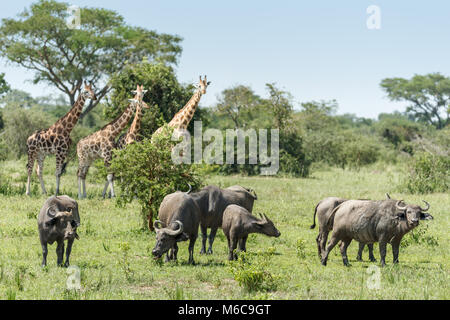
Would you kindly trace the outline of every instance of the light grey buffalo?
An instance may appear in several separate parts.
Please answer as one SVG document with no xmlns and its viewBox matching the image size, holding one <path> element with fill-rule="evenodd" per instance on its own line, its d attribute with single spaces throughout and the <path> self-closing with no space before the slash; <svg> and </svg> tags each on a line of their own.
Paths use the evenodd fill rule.
<svg viewBox="0 0 450 320">
<path fill-rule="evenodd" d="M 318 254 L 320 258 L 324 250 L 325 252 L 326 243 L 329 233 L 333 227 L 333 219 L 331 219 L 333 210 L 338 206 L 349 199 L 347 199 L 336 197 L 327 197 L 319 202 L 316 206 L 314 212 L 313 221 L 313 225 L 310 226 L 310 229 L 314 229 L 316 225 L 315 220 L 316 214 L 319 225 L 319 233 L 316 239 L 317 244 L 318 248 Z M 360 242 L 357 256 L 357 260 L 362 262 L 362 254 L 365 244 Z M 373 244 L 367 244 L 369 251 L 369 261 L 375 262 L 376 260 L 373 254 Z M 386 198 L 391 199 L 389 194 L 386 192 Z"/>
<path fill-rule="evenodd" d="M 198 231 L 200 220 L 200 210 L 195 201 L 187 193 L 179 191 L 165 196 L 159 208 L 158 219 L 154 223 L 154 227 L 156 231 L 156 243 L 152 253 L 155 258 L 159 258 L 166 252 L 166 261 L 177 259 L 178 246 L 177 242 L 189 240 L 189 263 L 194 264 L 193 253 L 195 243 L 198 235 Z M 169 249 L 171 251 L 169 256 Z"/>
<path fill-rule="evenodd" d="M 57 265 L 62 267 L 64 251 L 64 241 L 67 240 L 66 259 L 64 264 L 65 268 L 69 266 L 69 258 L 74 240 L 75 238 L 80 239 L 76 231 L 80 224 L 80 219 L 77 202 L 73 199 L 65 195 L 61 195 L 59 196 L 53 196 L 47 199 L 41 209 L 38 218 L 38 228 L 43 254 L 42 267 L 46 266 L 47 262 L 47 255 L 48 253 L 47 244 L 53 244 L 56 240 L 57 244 L 56 252 L 57 256 Z"/>
<path fill-rule="evenodd" d="M 332 215 L 334 217 L 333 224 L 333 233 L 325 251 L 322 254 L 322 264 L 326 265 L 329 253 L 340 240 L 340 249 L 344 265 L 348 265 L 347 248 L 350 243 L 354 239 L 363 244 L 372 244 L 379 241 L 381 266 L 385 266 L 386 247 L 388 242 L 391 244 L 393 252 L 393 262 L 398 264 L 398 259 L 400 243 L 404 235 L 419 225 L 419 220 L 425 220 L 434 219 L 431 215 L 425 212 L 430 208 L 429 204 L 425 201 L 427 207 L 423 208 L 417 205 L 406 204 L 401 200 L 398 201 L 394 200 L 372 201 L 368 200 L 349 200 L 344 202 L 333 210 Z"/>
<path fill-rule="evenodd" d="M 228 241 L 229 254 L 228 259 L 233 260 L 238 259 L 235 250 L 239 243 L 239 250 L 246 252 L 246 243 L 249 233 L 259 233 L 274 237 L 278 237 L 282 234 L 277 229 L 274 224 L 265 214 L 260 216 L 263 219 L 259 219 L 251 214 L 247 209 L 237 205 L 228 205 L 223 214 L 222 229 Z"/>
<path fill-rule="evenodd" d="M 231 204 L 239 205 L 245 208 L 250 212 L 252 212 L 254 202 L 257 198 L 255 191 L 251 189 L 236 185 L 223 189 L 213 185 L 209 185 L 197 192 L 191 193 L 191 195 L 200 208 L 201 215 L 200 218 L 200 224 L 202 236 L 202 246 L 200 254 L 212 254 L 212 247 L 218 227 L 219 229 L 222 225 L 222 219 L 223 213 L 226 207 Z M 207 237 L 209 240 L 209 246 L 206 252 L 206 243 Z M 212 228 L 208 238 L 207 234 L 207 228 Z"/>
</svg>

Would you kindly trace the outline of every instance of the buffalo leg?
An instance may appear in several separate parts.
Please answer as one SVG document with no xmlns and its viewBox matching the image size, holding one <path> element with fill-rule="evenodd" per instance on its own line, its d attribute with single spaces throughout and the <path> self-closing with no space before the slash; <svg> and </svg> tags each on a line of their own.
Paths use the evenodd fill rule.
<svg viewBox="0 0 450 320">
<path fill-rule="evenodd" d="M 321 237 L 320 231 L 317 237 L 316 236 L 316 241 L 318 249 L 318 254 L 320 259 L 321 255 L 321 246 L 320 242 L 321 244 L 320 237 L 321 239 L 320 235 Z"/>
<path fill-rule="evenodd" d="M 321 256 L 323 253 L 326 249 L 326 244 L 328 237 L 329 231 L 324 231 L 320 233 L 320 244 Z"/>
<path fill-rule="evenodd" d="M 56 253 L 57 255 L 57 264 L 58 266 L 62 266 L 63 262 L 64 248 L 64 241 L 62 240 L 57 243 Z"/>
<path fill-rule="evenodd" d="M 397 263 L 399 262 L 398 258 L 399 254 L 399 250 L 400 244 L 401 239 L 393 239 L 393 241 L 391 243 L 393 254 L 393 263 Z"/>
<path fill-rule="evenodd" d="M 48 252 L 47 243 L 41 243 L 43 254 L 42 267 L 45 267 L 47 263 L 47 256 Z"/>
<path fill-rule="evenodd" d="M 213 253 L 212 248 L 212 247 L 218 228 L 212 228 L 209 235 L 208 240 L 209 238 L 209 247 L 207 253 L 207 254 L 211 254 Z"/>
<path fill-rule="evenodd" d="M 229 244 L 229 260 L 237 260 L 237 255 L 235 251 L 237 247 L 237 239 L 233 237 L 233 238 L 230 239 Z"/>
<path fill-rule="evenodd" d="M 345 239 L 344 241 L 343 239 L 340 245 L 340 249 L 343 260 L 343 264 L 346 266 L 349 266 L 348 258 L 347 253 L 347 249 L 352 240 L 353 239 Z"/>
<path fill-rule="evenodd" d="M 333 232 L 333 235 L 325 250 L 325 251 L 322 252 L 322 257 L 321 261 L 322 265 L 326 266 L 327 262 L 328 256 L 331 251 L 336 245 L 339 241 L 340 240 Z"/>
<path fill-rule="evenodd" d="M 177 243 L 175 243 L 172 250 L 173 250 L 172 252 L 173 256 L 173 260 L 175 260 L 176 262 L 177 258 L 178 247 Z"/>
<path fill-rule="evenodd" d="M 369 244 L 367 245 L 369 249 L 369 260 L 372 262 L 376 262 L 376 258 L 374 257 L 373 250 L 373 244 Z"/>
<path fill-rule="evenodd" d="M 386 241 L 381 241 L 379 242 L 380 258 L 380 262 L 382 267 L 385 266 L 386 249 L 387 243 Z"/>
<path fill-rule="evenodd" d="M 204 254 L 206 253 L 206 249 L 207 233 L 207 227 L 205 227 L 201 225 L 202 241 L 202 245 L 201 249 L 200 254 Z"/>
<path fill-rule="evenodd" d="M 71 253 L 72 247 L 74 240 L 75 239 L 69 239 L 67 243 L 66 253 L 66 257 L 64 265 L 66 267 L 70 266 L 69 265 L 69 258 Z"/>
<path fill-rule="evenodd" d="M 364 248 L 365 244 L 360 242 L 359 245 L 359 247 L 357 256 L 356 260 L 357 258 L 357 261 L 362 261 L 363 259 L 362 260 L 362 255 Z"/>
<path fill-rule="evenodd" d="M 246 243 L 248 236 L 247 236 L 243 237 L 243 238 L 239 240 L 239 250 L 245 252 L 246 252 Z"/>
<path fill-rule="evenodd" d="M 190 239 L 188 248 L 189 254 L 189 259 L 188 263 L 194 265 L 195 265 L 194 258 L 193 258 L 195 242 L 196 242 L 196 236 L 191 236 Z"/>
</svg>

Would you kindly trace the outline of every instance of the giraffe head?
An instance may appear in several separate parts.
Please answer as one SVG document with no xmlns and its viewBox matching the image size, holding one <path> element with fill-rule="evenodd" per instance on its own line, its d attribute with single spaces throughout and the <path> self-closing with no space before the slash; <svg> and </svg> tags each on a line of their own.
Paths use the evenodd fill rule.
<svg viewBox="0 0 450 320">
<path fill-rule="evenodd" d="M 212 82 L 208 81 L 207 82 L 207 78 L 205 74 L 203 81 L 201 76 L 199 76 L 199 79 L 198 88 L 202 94 L 206 94 L 206 89 L 210 84 Z"/>
<path fill-rule="evenodd" d="M 144 90 L 144 89 L 143 85 L 139 86 L 138 84 L 136 90 L 134 90 L 131 92 L 135 94 L 135 95 L 134 99 L 138 100 L 140 104 L 140 107 L 145 109 L 149 109 L 149 107 L 143 100 L 143 98 L 145 94 L 148 90 Z"/>
<path fill-rule="evenodd" d="M 94 91 L 92 87 L 92 84 L 90 83 L 88 84 L 85 80 L 83 86 L 83 87 L 80 93 L 85 99 L 88 99 L 97 100 L 97 98 Z"/>
</svg>

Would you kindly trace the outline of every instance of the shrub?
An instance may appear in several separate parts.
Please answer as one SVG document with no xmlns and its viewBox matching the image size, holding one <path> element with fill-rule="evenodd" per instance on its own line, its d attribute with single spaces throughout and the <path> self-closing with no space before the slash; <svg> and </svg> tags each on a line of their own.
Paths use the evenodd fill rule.
<svg viewBox="0 0 450 320">
<path fill-rule="evenodd" d="M 48 128 L 52 122 L 47 116 L 34 110 L 14 109 L 6 109 L 3 115 L 5 123 L 4 131 L 0 139 L 4 141 L 3 143 L 7 148 L 9 155 L 18 158 L 23 155 L 27 155 L 27 146 L 26 142 L 28 137 L 37 130 Z M 0 153 L 4 153 L 1 150 Z"/>
<path fill-rule="evenodd" d="M 111 165 L 111 169 L 115 174 L 115 180 L 121 188 L 119 195 L 116 199 L 116 203 L 121 206 L 133 201 L 136 197 L 141 207 L 144 226 L 148 217 L 150 222 L 153 217 L 156 216 L 160 205 L 165 195 L 180 190 L 187 190 L 190 183 L 195 190 L 201 185 L 202 179 L 194 165 L 188 164 L 175 164 L 172 160 L 171 155 L 171 151 L 175 143 L 171 139 L 170 130 L 166 127 L 164 134 L 160 134 L 152 141 L 149 139 L 144 139 L 140 142 L 131 144 L 122 150 L 116 150 Z"/>
<path fill-rule="evenodd" d="M 245 252 L 240 252 L 237 261 L 230 262 L 230 270 L 234 277 L 234 278 L 244 290 L 249 292 L 258 291 L 272 291 L 276 290 L 277 286 L 276 278 L 271 273 L 267 271 L 267 267 L 270 261 L 270 254 L 263 254 L 262 259 L 257 259 L 256 256 Z"/>
<path fill-rule="evenodd" d="M 437 192 L 445 192 L 449 190 L 450 182 L 450 157 L 446 156 L 439 156 L 424 152 L 414 157 L 409 167 L 409 172 L 403 183 L 404 187 L 409 193 L 418 194 Z"/>
</svg>

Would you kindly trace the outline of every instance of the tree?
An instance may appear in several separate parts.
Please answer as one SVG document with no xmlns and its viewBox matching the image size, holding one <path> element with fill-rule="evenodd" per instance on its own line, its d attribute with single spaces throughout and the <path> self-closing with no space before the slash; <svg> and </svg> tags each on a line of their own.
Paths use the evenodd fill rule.
<svg viewBox="0 0 450 320">
<path fill-rule="evenodd" d="M 282 129 L 286 127 L 289 123 L 292 118 L 293 111 L 292 100 L 292 96 L 289 92 L 283 91 L 275 87 L 275 83 L 267 83 L 266 87 L 269 92 L 270 97 L 268 101 L 268 105 L 271 110 L 273 115 L 274 123 L 275 127 Z"/>
<path fill-rule="evenodd" d="M 252 119 L 251 110 L 261 103 L 261 98 L 255 94 L 251 88 L 247 86 L 241 85 L 236 85 L 236 86 L 226 89 L 222 91 L 217 104 L 216 107 L 220 114 L 230 117 L 234 124 L 235 128 L 246 127 L 248 124 L 248 120 Z"/>
<path fill-rule="evenodd" d="M 145 137 L 151 137 L 154 131 L 163 124 L 160 119 L 169 122 L 172 118 L 188 101 L 192 95 L 194 88 L 192 85 L 184 86 L 179 83 L 176 77 L 174 70 L 169 66 L 159 63 L 151 63 L 147 61 L 126 66 L 123 70 L 112 77 L 110 82 L 113 90 L 108 98 L 105 113 L 108 119 L 114 119 L 125 109 L 133 95 L 131 91 L 136 89 L 136 84 L 143 85 L 145 90 L 148 90 L 143 99 L 151 109 L 144 110 L 144 116 L 141 122 L 141 135 Z M 201 117 L 200 109 L 196 109 L 192 123 Z"/>
<path fill-rule="evenodd" d="M 409 80 L 401 78 L 389 78 L 383 79 L 380 85 L 386 92 L 392 101 L 406 101 L 411 103 L 405 111 L 412 114 L 416 120 L 424 121 L 434 126 L 438 129 L 445 127 L 450 121 L 450 78 L 444 76 L 439 73 L 432 73 L 425 75 L 416 75 Z"/>
<path fill-rule="evenodd" d="M 13 89 L 4 94 L 0 99 L 0 106 L 7 108 L 16 109 L 20 108 L 23 109 L 29 109 L 36 105 L 37 101 L 27 92 L 21 90 Z"/>
<path fill-rule="evenodd" d="M 154 140 L 150 139 L 144 139 L 139 143 L 134 143 L 121 150 L 116 150 L 111 165 L 111 169 L 115 172 L 117 184 L 121 187 L 120 193 L 116 200 L 117 205 L 124 205 L 131 202 L 135 199 L 140 203 L 144 227 L 148 222 L 148 227 L 153 230 L 152 218 L 157 216 L 159 207 L 163 199 L 166 195 L 180 190 L 185 191 L 189 190 L 189 183 L 195 190 L 201 187 L 203 178 L 200 174 L 195 165 L 182 163 L 178 164 L 174 163 L 172 159 L 172 149 L 176 143 L 171 138 L 173 129 L 165 126 L 166 134 L 158 135 Z"/>
<path fill-rule="evenodd" d="M 0 96 L 9 91 L 10 90 L 10 86 L 9 85 L 4 78 L 4 73 L 0 73 Z"/>
<path fill-rule="evenodd" d="M 34 71 L 33 83 L 45 83 L 54 86 L 68 97 L 71 105 L 75 103 L 75 98 L 81 87 L 83 80 L 90 82 L 97 86 L 96 91 L 97 100 L 89 103 L 81 115 L 83 117 L 98 104 L 111 88 L 106 80 L 129 63 L 141 61 L 144 56 L 149 60 L 175 64 L 182 49 L 179 45 L 181 38 L 177 36 L 166 34 L 161 34 L 138 27 L 133 27 L 126 24 L 122 16 L 113 11 L 100 8 L 80 8 L 80 27 L 74 29 L 67 26 L 66 21 L 70 16 L 67 3 L 59 2 L 52 0 L 40 0 L 18 15 L 17 19 L 3 19 L 0 28 L 0 55 L 6 58 L 11 63 L 25 68 Z"/>
</svg>

